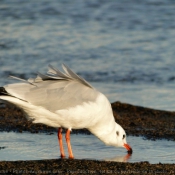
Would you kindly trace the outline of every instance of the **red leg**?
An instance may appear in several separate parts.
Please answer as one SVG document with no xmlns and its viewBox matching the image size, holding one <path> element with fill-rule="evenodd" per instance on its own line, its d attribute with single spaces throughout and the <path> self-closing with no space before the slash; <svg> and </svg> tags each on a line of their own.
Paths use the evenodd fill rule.
<svg viewBox="0 0 175 175">
<path fill-rule="evenodd" d="M 65 157 L 63 145 L 62 138 L 62 128 L 59 128 L 58 131 L 58 139 L 60 148 L 61 158 Z"/>
<path fill-rule="evenodd" d="M 70 130 L 68 129 L 66 133 L 66 140 L 68 148 L 69 156 L 69 158 L 73 159 L 74 158 L 71 147 L 70 138 Z"/>
</svg>

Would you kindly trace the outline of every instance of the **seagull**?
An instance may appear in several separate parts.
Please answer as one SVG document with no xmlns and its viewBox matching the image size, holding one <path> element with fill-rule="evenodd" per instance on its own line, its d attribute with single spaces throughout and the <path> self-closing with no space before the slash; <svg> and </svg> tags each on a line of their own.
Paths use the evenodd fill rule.
<svg viewBox="0 0 175 175">
<path fill-rule="evenodd" d="M 0 99 L 1 99 L 8 103 L 11 103 L 20 108 L 24 113 L 28 120 L 30 120 L 34 123 L 39 123 L 47 125 L 53 127 L 58 128 L 58 133 L 57 133 L 60 150 L 61 158 L 65 157 L 62 138 L 62 128 L 66 129 L 65 137 L 68 149 L 69 157 L 71 159 L 75 158 L 74 157 L 71 146 L 70 137 L 70 132 L 74 129 L 81 129 L 85 128 L 93 134 L 99 139 L 107 145 L 110 145 L 116 147 L 122 147 L 126 148 L 128 153 L 132 155 L 132 149 L 126 141 L 126 134 L 123 128 L 117 123 L 115 121 L 112 110 L 111 105 L 106 96 L 97 90 L 92 86 L 84 79 L 71 70 L 71 69 L 63 63 L 62 67 L 64 71 L 61 71 L 51 65 L 48 66 L 48 72 L 45 74 L 38 72 L 36 78 L 30 78 L 26 80 L 13 76 L 9 77 L 22 81 L 18 83 L 8 84 L 0 88 Z"/>
</svg>

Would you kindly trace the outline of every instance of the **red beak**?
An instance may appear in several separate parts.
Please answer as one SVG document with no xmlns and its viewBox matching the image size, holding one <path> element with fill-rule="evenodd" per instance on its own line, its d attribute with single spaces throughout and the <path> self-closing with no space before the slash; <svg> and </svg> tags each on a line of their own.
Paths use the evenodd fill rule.
<svg viewBox="0 0 175 175">
<path fill-rule="evenodd" d="M 129 144 L 124 144 L 124 146 L 128 151 L 129 154 L 133 154 L 131 153 L 133 152 L 131 146 L 130 148 Z"/>
</svg>

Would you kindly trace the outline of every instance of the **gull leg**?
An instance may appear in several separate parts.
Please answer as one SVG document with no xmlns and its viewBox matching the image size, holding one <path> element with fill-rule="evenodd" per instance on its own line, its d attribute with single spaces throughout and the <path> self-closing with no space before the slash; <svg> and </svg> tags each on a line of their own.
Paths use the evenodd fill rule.
<svg viewBox="0 0 175 175">
<path fill-rule="evenodd" d="M 58 128 L 58 138 L 60 149 L 61 156 L 60 154 L 61 158 L 64 158 L 65 157 L 63 145 L 62 138 L 62 128 Z"/>
<path fill-rule="evenodd" d="M 65 135 L 67 144 L 69 154 L 69 158 L 73 159 L 74 157 L 72 151 L 70 140 L 70 130 L 68 129 L 66 133 L 66 137 Z"/>
</svg>

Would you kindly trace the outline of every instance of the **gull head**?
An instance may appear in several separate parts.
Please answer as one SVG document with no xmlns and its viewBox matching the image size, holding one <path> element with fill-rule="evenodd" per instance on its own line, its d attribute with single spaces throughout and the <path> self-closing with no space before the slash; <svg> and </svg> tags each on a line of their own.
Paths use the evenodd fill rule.
<svg viewBox="0 0 175 175">
<path fill-rule="evenodd" d="M 91 130 L 93 129 L 89 130 L 95 135 L 103 142 L 107 145 L 118 147 L 123 147 L 127 149 L 128 154 L 132 154 L 132 149 L 128 143 L 127 144 L 126 138 L 126 134 L 124 130 L 120 125 L 115 122 L 114 124 L 113 122 L 113 127 L 106 126 L 108 127 L 106 128 L 101 130 L 97 129 L 99 130 Z"/>
<path fill-rule="evenodd" d="M 114 136 L 115 144 L 114 142 L 115 146 L 119 147 L 123 147 L 127 149 L 128 153 L 128 154 L 132 154 L 132 149 L 129 144 L 127 144 L 126 138 L 126 134 L 124 130 L 120 125 L 116 123 L 115 129 L 114 132 Z"/>
</svg>

